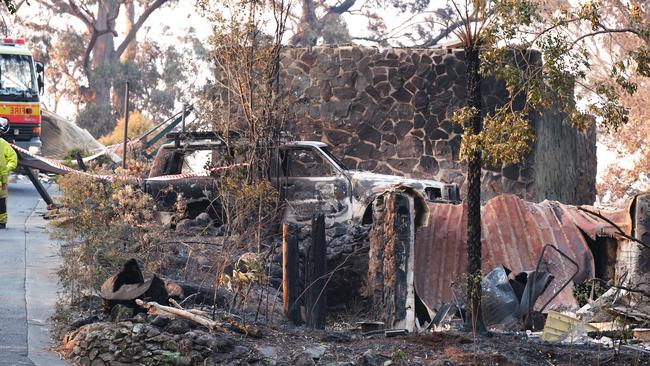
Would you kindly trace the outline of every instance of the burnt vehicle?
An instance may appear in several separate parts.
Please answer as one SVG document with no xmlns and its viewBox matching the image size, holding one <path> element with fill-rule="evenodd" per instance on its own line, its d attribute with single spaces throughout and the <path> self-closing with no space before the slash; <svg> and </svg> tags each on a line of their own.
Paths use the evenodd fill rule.
<svg viewBox="0 0 650 366">
<path fill-rule="evenodd" d="M 269 175 L 273 184 L 280 192 L 286 203 L 285 220 L 292 222 L 304 222 L 310 220 L 314 213 L 324 212 L 327 222 L 350 222 L 366 224 L 372 221 L 372 203 L 379 194 L 397 186 L 417 192 L 418 196 L 432 202 L 460 203 L 458 186 L 431 180 L 415 179 L 348 169 L 330 150 L 325 143 L 313 141 L 294 141 L 283 143 L 272 149 L 272 160 Z M 218 200 L 215 195 L 216 185 L 215 175 L 207 173 L 208 168 L 230 165 L 223 157 L 227 151 L 226 143 L 212 133 L 193 133 L 182 139 L 176 133 L 172 136 L 175 140 L 160 147 L 149 176 L 144 182 L 144 190 L 150 194 L 166 209 L 171 209 L 181 191 L 186 199 L 190 216 L 206 211 L 217 216 L 219 211 Z"/>
</svg>

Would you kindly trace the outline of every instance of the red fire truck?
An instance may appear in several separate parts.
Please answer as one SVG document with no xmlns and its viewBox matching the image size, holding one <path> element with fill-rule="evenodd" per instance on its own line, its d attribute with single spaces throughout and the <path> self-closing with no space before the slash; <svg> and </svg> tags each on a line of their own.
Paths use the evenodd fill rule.
<svg viewBox="0 0 650 366">
<path fill-rule="evenodd" d="M 4 138 L 14 141 L 17 145 L 26 149 L 33 153 L 39 153 L 42 145 L 40 138 L 41 128 L 41 114 L 40 95 L 43 91 L 44 85 L 43 81 L 44 73 L 43 63 L 34 62 L 32 54 L 26 46 L 24 39 L 0 38 L 0 117 L 9 120 L 10 129 Z"/>
</svg>

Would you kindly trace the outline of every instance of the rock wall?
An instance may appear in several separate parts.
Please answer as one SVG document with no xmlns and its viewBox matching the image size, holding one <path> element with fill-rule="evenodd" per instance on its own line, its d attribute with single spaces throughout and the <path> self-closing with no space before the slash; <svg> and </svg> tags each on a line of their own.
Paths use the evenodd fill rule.
<svg viewBox="0 0 650 366">
<path fill-rule="evenodd" d="M 117 323 L 105 322 L 86 325 L 69 334 L 64 342 L 63 349 L 66 357 L 76 365 L 91 366 L 159 365 L 185 365 L 190 366 L 227 364 L 237 361 L 243 361 L 251 355 L 251 348 L 239 339 L 229 335 L 198 329 L 195 324 L 181 319 L 170 320 L 161 316 L 151 323 L 141 315 L 131 320 Z"/>
<path fill-rule="evenodd" d="M 465 52 L 458 49 L 381 49 L 356 46 L 345 47 L 289 48 L 284 51 L 280 80 L 288 95 L 289 119 L 288 129 L 298 138 L 328 142 L 350 168 L 458 183 L 465 193 L 466 165 L 458 160 L 462 129 L 449 122 L 453 112 L 466 103 Z M 593 203 L 595 196 L 595 133 L 582 133 L 562 124 L 562 116 L 551 111 L 531 119 L 538 134 L 534 149 L 526 163 L 519 166 L 492 167 L 484 171 L 483 198 L 487 199 L 502 192 L 514 193 L 528 200 L 558 199 L 566 203 Z M 491 78 L 482 83 L 484 111 L 492 109 L 508 96 L 503 84 Z M 526 56 L 528 63 L 540 63 L 540 53 L 530 51 Z"/>
</svg>

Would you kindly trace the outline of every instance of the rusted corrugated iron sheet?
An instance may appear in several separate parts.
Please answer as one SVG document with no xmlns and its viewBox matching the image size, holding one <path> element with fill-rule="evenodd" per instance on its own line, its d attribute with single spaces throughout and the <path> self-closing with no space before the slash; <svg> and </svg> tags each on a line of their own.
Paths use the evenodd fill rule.
<svg viewBox="0 0 650 366">
<path fill-rule="evenodd" d="M 594 276 L 594 262 L 592 254 L 581 231 L 592 238 L 614 232 L 612 226 L 581 211 L 577 207 L 565 205 L 552 201 L 537 203 L 527 202 L 513 195 L 501 195 L 488 201 L 482 212 L 482 240 L 483 272 L 487 273 L 499 265 L 505 265 L 515 273 L 534 270 L 544 245 L 553 244 L 579 264 L 579 272 L 574 282 L 579 283 Z M 443 303 L 453 301 L 452 282 L 463 282 L 467 264 L 466 247 L 467 224 L 466 205 L 430 203 L 429 225 L 418 230 L 416 236 L 415 283 L 418 294 L 429 307 L 436 308 Z M 553 251 L 547 251 L 540 270 L 551 272 L 556 278 L 537 303 L 542 305 L 555 294 L 566 280 L 574 273 L 576 267 Z M 572 293 L 572 286 L 568 286 L 558 294 L 549 307 L 564 305 L 577 306 Z M 607 217 L 626 228 L 625 224 L 629 221 L 624 214 L 617 213 Z"/>
</svg>

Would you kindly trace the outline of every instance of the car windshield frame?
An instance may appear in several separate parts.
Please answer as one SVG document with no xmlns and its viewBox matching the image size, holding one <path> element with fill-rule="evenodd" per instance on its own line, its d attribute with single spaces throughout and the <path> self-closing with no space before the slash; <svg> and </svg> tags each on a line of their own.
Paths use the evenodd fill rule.
<svg viewBox="0 0 650 366">
<path fill-rule="evenodd" d="M 320 149 L 322 150 L 324 154 L 328 157 L 341 169 L 345 171 L 349 170 L 347 166 L 338 158 L 330 151 L 328 147 L 321 147 Z"/>
</svg>

